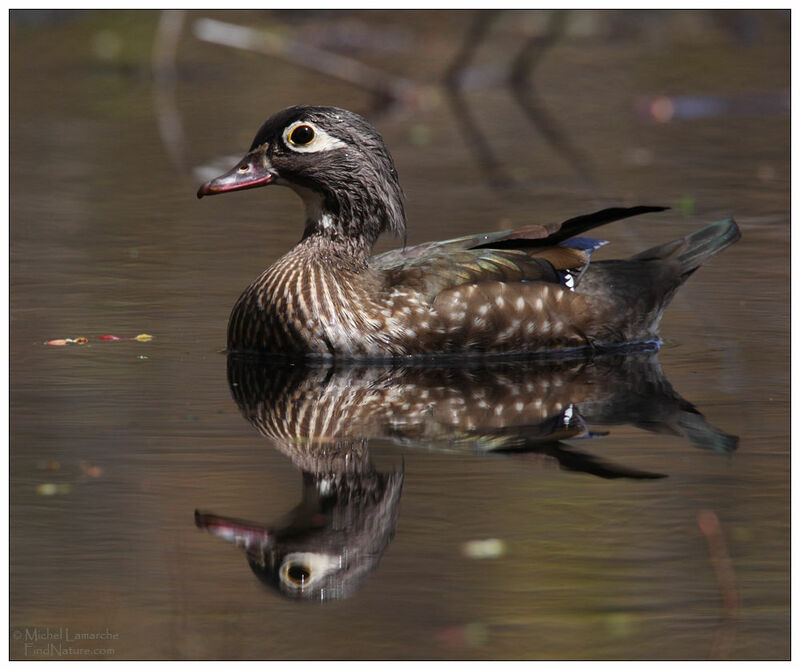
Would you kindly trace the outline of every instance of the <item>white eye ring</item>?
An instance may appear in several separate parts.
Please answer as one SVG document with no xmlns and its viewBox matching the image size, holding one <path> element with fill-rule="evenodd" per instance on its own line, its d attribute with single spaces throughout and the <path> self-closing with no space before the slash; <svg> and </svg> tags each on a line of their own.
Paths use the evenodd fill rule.
<svg viewBox="0 0 800 670">
<path fill-rule="evenodd" d="M 279 569 L 279 577 L 283 588 L 290 591 L 304 591 L 314 584 L 317 583 L 334 570 L 341 568 L 341 561 L 335 557 L 324 553 L 306 552 L 294 552 L 285 556 Z M 301 578 L 291 573 L 294 568 L 304 574 Z"/>
<path fill-rule="evenodd" d="M 327 151 L 345 147 L 346 145 L 343 141 L 329 134 L 312 123 L 305 121 L 296 121 L 285 128 L 282 135 L 283 140 L 285 145 L 294 152 L 307 153 Z M 289 139 L 292 133 L 297 126 L 308 126 L 313 130 L 314 134 L 313 138 L 307 144 L 301 145 L 295 144 Z"/>
</svg>

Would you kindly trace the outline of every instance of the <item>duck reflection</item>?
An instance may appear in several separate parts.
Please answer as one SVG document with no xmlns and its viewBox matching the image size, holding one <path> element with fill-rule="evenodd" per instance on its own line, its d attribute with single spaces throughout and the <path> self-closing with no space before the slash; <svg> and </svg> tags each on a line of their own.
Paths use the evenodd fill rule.
<svg viewBox="0 0 800 670">
<path fill-rule="evenodd" d="M 302 501 L 284 520 L 269 525 L 196 512 L 196 525 L 243 548 L 253 572 L 265 583 L 294 599 L 332 600 L 351 596 L 378 564 L 395 531 L 403 479 L 402 471 L 379 472 L 372 464 L 367 441 L 383 437 L 403 446 L 521 458 L 536 463 L 544 459 L 557 462 L 562 468 L 606 478 L 652 479 L 666 476 L 606 461 L 574 446 L 579 439 L 607 435 L 596 428 L 628 423 L 651 432 L 674 434 L 701 448 L 724 453 L 734 451 L 739 439 L 708 424 L 702 415 L 670 387 L 653 352 L 644 352 L 587 361 L 523 361 L 404 367 L 315 365 L 302 366 L 232 355 L 227 359 L 230 389 L 245 418 L 302 472 Z"/>
<path fill-rule="evenodd" d="M 251 568 L 261 581 L 291 598 L 325 600 L 341 599 L 350 596 L 370 573 L 376 569 L 381 556 L 393 537 L 403 479 L 402 472 L 379 473 L 366 460 L 361 471 L 351 467 L 347 472 L 312 473 L 304 471 L 302 501 L 283 521 L 268 525 L 195 512 L 196 525 L 243 548 Z"/>
</svg>

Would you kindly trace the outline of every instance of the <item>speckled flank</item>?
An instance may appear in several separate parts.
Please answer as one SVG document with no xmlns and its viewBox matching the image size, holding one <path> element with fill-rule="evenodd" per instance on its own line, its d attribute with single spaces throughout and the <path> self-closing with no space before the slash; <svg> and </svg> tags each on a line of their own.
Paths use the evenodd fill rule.
<svg viewBox="0 0 800 670">
<path fill-rule="evenodd" d="M 441 293 L 433 303 L 447 337 L 444 343 L 446 349 L 509 352 L 520 352 L 535 348 L 554 349 L 565 346 L 579 346 L 589 344 L 588 337 L 601 333 L 603 321 L 602 303 L 591 305 L 586 297 L 556 285 L 539 282 L 484 282 L 464 285 Z"/>
<path fill-rule="evenodd" d="M 488 281 L 463 285 L 441 292 L 432 300 L 411 286 L 386 287 L 380 274 L 368 268 L 358 271 L 324 263 L 324 258 L 308 251 L 319 244 L 316 240 L 306 240 L 261 275 L 240 298 L 232 313 L 229 332 L 229 347 L 233 350 L 248 350 L 314 353 L 320 355 L 375 356 L 468 352 L 520 352 L 535 348 L 551 348 L 586 345 L 589 337 L 602 331 L 603 312 L 581 295 L 556 285 L 539 282 L 512 282 Z"/>
</svg>

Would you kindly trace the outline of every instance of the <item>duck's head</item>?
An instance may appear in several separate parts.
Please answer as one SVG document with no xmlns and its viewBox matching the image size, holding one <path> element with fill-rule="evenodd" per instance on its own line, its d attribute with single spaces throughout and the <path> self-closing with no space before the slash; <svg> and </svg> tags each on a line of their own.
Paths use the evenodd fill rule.
<svg viewBox="0 0 800 670">
<path fill-rule="evenodd" d="M 276 184 L 290 187 L 302 198 L 306 207 L 306 234 L 326 234 L 361 240 L 371 246 L 382 232 L 391 232 L 400 236 L 405 235 L 405 219 L 400 185 L 392 159 L 379 133 L 362 117 L 344 109 L 331 107 L 295 106 L 283 110 L 266 121 L 256 135 L 248 153 L 232 170 L 202 185 L 196 194 L 200 197 Z"/>
</svg>

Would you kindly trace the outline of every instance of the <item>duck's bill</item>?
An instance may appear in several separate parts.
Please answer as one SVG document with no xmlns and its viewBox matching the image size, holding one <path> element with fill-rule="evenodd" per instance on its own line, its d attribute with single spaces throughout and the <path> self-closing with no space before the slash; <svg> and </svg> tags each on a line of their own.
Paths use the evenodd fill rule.
<svg viewBox="0 0 800 670">
<path fill-rule="evenodd" d="M 263 153 L 249 154 L 230 171 L 203 184 L 197 192 L 197 198 L 233 191 L 255 188 L 267 185 L 274 182 L 277 177 L 264 157 Z"/>
</svg>

